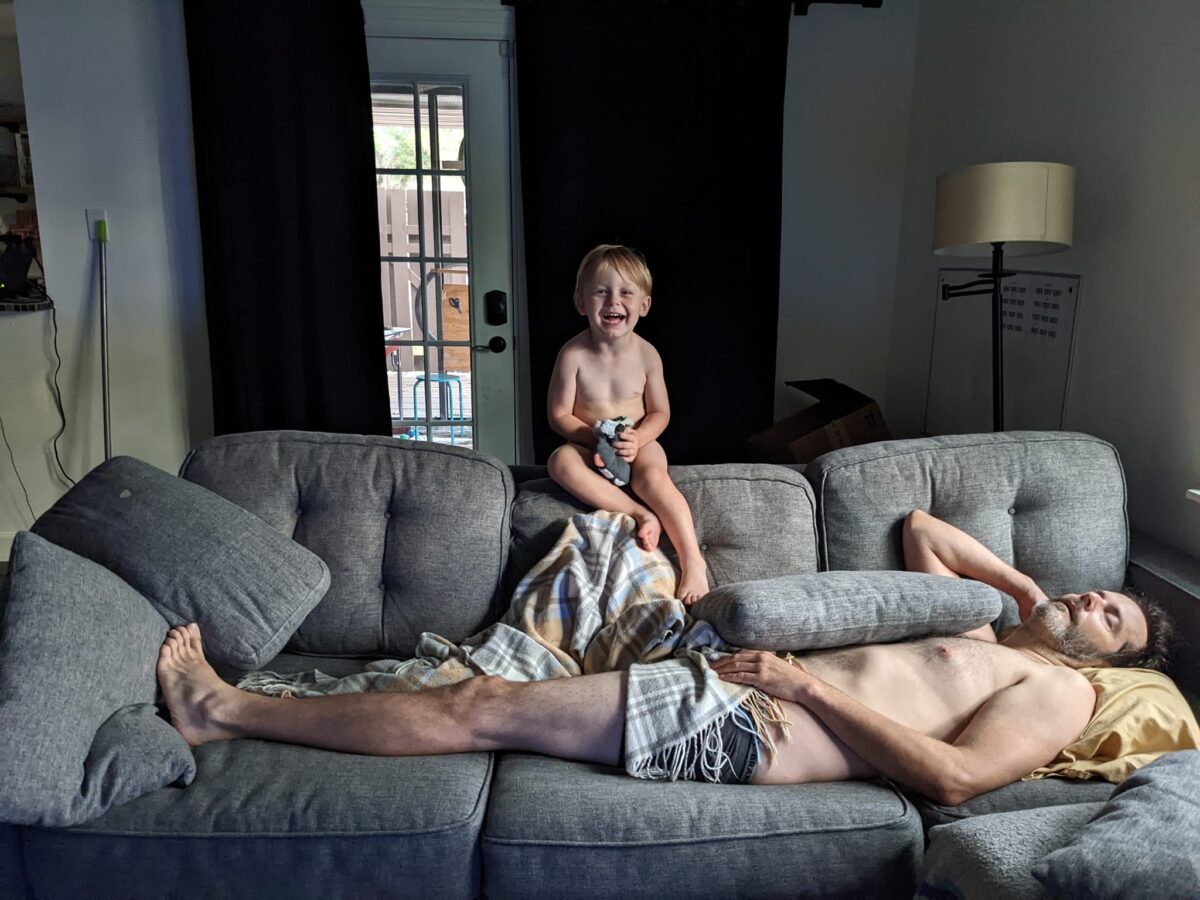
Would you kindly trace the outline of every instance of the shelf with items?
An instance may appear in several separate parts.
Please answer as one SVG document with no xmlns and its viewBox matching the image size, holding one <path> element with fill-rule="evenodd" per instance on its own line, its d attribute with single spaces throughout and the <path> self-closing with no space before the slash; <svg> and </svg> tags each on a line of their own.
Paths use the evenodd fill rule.
<svg viewBox="0 0 1200 900">
<path fill-rule="evenodd" d="M 53 307 L 53 302 L 48 298 L 13 298 L 9 299 L 0 299 L 0 313 L 32 312 L 48 310 Z"/>
</svg>

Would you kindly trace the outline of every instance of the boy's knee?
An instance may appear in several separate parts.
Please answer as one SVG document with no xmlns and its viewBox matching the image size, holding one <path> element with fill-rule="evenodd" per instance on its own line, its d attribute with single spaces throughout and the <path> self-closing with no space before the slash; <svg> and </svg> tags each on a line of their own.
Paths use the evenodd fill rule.
<svg viewBox="0 0 1200 900">
<path fill-rule="evenodd" d="M 554 450 L 547 459 L 547 470 L 552 478 L 556 478 L 570 466 L 572 462 L 571 456 L 577 457 L 579 455 L 570 444 L 565 444 Z"/>
<path fill-rule="evenodd" d="M 639 492 L 644 489 L 653 489 L 662 485 L 670 480 L 668 472 L 664 468 L 657 466 L 637 466 L 635 461 L 632 472 L 632 484 L 635 490 Z"/>
</svg>

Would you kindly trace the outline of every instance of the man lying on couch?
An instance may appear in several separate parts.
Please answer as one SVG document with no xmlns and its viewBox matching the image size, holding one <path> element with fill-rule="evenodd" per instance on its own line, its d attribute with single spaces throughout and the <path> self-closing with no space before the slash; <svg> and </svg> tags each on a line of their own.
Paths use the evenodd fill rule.
<svg viewBox="0 0 1200 900">
<path fill-rule="evenodd" d="M 1092 716 L 1097 696 L 1078 668 L 1115 665 L 1157 668 L 1164 662 L 1170 624 L 1151 602 L 1113 591 L 1091 591 L 1050 600 L 1027 578 L 961 531 L 918 510 L 907 517 L 903 534 L 906 566 L 912 571 L 975 578 L 1015 598 L 1023 621 L 997 641 L 989 625 L 964 635 L 809 652 L 796 657 L 741 650 L 712 664 L 723 680 L 754 687 L 777 700 L 787 722 L 760 721 L 754 731 L 728 724 L 722 732 L 725 766 L 708 780 L 761 784 L 814 782 L 886 776 L 950 806 L 1017 779 L 1046 764 L 1081 735 Z M 305 699 L 284 699 L 243 692 L 221 680 L 204 658 L 199 629 L 195 624 L 171 630 L 159 656 L 158 675 L 174 724 L 190 744 L 249 736 L 366 755 L 420 755 L 474 751 L 517 750 L 612 765 L 622 760 L 628 673 L 615 672 L 528 683 L 481 676 L 447 687 L 420 692 L 340 695 Z"/>
</svg>

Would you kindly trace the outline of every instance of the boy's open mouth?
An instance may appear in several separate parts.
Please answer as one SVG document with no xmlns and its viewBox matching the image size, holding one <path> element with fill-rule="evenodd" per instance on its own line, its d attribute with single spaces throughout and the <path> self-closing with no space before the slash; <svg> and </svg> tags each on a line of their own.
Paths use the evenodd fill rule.
<svg viewBox="0 0 1200 900">
<path fill-rule="evenodd" d="M 607 323 L 614 324 L 625 320 L 626 316 L 624 312 L 614 311 L 612 312 L 607 312 L 602 314 L 602 319 Z"/>
</svg>

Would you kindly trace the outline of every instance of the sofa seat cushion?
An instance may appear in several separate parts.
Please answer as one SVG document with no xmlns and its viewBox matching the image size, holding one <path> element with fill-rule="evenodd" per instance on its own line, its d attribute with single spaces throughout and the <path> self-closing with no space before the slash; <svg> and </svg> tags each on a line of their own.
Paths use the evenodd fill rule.
<svg viewBox="0 0 1200 900">
<path fill-rule="evenodd" d="M 834 450 L 816 459 L 804 473 L 813 483 L 819 510 L 822 562 L 825 569 L 903 569 L 901 530 L 905 515 L 920 507 L 972 535 L 1000 557 L 1034 579 L 1051 596 L 1091 589 L 1121 590 L 1128 556 L 1124 476 L 1116 450 L 1103 440 L 1072 432 L 1016 432 L 958 435 L 883 442 Z"/>
<path fill-rule="evenodd" d="M 489 897 L 619 896 L 623 897 L 820 895 L 911 896 L 923 841 L 919 819 L 908 800 L 889 786 L 873 782 L 779 786 L 724 785 L 636 780 L 617 768 L 569 762 L 530 754 L 503 754 L 499 760 L 482 839 L 485 891 Z"/>
<path fill-rule="evenodd" d="M 162 788 L 85 825 L 63 830 L 26 828 L 23 838 L 25 867 L 31 888 L 37 896 L 222 897 L 440 896 L 469 897 L 478 893 L 477 838 L 487 799 L 493 763 L 490 753 L 397 758 L 360 756 L 253 740 L 213 743 L 196 748 L 197 776 L 189 788 Z"/>
<path fill-rule="evenodd" d="M 701 466 L 672 466 L 669 473 L 691 508 L 698 542 L 708 567 L 708 578 L 711 586 L 778 576 L 795 572 L 814 572 L 818 570 L 814 502 L 811 488 L 802 474 L 782 466 L 759 464 L 724 464 Z M 572 514 L 591 510 L 547 477 L 522 482 L 513 507 L 511 556 L 506 581 L 509 590 L 551 549 Z M 664 535 L 663 547 L 673 559 L 674 553 Z"/>
<path fill-rule="evenodd" d="M 314 654 L 396 658 L 411 657 L 421 632 L 431 631 L 458 642 L 498 619 L 504 601 L 499 591 L 510 539 L 509 515 L 515 489 L 508 468 L 492 457 L 468 449 L 381 437 L 282 431 L 227 435 L 202 442 L 186 459 L 180 474 L 248 510 L 323 559 L 332 573 L 329 590 L 288 641 L 289 650 Z"/>
<path fill-rule="evenodd" d="M 1115 785 L 1101 779 L 1084 781 L 1055 777 L 1012 783 L 976 796 L 961 804 L 954 806 L 938 804 L 916 794 L 909 794 L 927 828 L 947 824 L 982 815 L 1031 809 L 1106 801 L 1112 794 Z"/>
<path fill-rule="evenodd" d="M 1033 867 L 1040 857 L 1068 842 L 1088 820 L 1102 808 L 1103 803 L 1086 803 L 981 816 L 931 829 L 916 897 L 934 900 L 951 897 L 989 898 L 993 900 L 1032 900 L 1049 896 L 1032 875 Z"/>
</svg>

